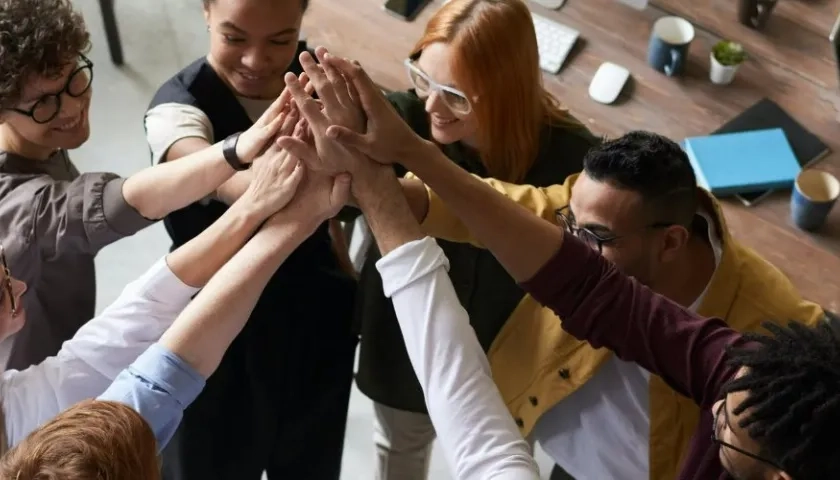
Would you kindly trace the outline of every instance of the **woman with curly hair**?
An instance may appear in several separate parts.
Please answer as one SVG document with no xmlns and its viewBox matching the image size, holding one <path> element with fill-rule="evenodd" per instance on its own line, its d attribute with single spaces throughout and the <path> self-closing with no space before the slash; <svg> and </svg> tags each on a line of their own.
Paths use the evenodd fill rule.
<svg viewBox="0 0 840 480">
<path fill-rule="evenodd" d="M 8 358 L 7 367 L 22 370 L 57 353 L 61 345 L 94 315 L 96 289 L 93 258 L 101 248 L 125 236 L 131 235 L 171 212 L 210 194 L 241 166 L 226 160 L 220 143 L 196 153 L 185 161 L 148 168 L 124 180 L 113 173 L 79 173 L 66 152 L 84 144 L 90 135 L 89 112 L 92 90 L 93 64 L 85 54 L 90 49 L 89 35 L 82 17 L 68 0 L 0 0 L 0 242 L 4 246 L 10 266 L 29 287 L 18 310 L 27 310 L 26 321 L 14 338 L 10 353 L 7 347 L 0 355 Z M 254 127 L 243 135 L 235 149 L 239 160 L 248 165 L 281 126 L 279 113 L 282 103 L 278 101 Z"/>
</svg>

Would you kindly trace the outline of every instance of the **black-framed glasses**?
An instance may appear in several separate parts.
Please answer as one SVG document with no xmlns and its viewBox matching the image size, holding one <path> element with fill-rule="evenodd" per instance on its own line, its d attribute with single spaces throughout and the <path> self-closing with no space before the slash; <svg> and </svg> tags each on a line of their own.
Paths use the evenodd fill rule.
<svg viewBox="0 0 840 480">
<path fill-rule="evenodd" d="M 774 461 L 752 453 L 731 444 L 720 439 L 720 430 L 724 424 L 729 426 L 729 415 L 728 410 L 725 408 L 726 402 L 725 396 L 722 402 L 721 401 L 714 415 L 713 422 L 712 441 L 720 447 L 727 448 L 753 459 L 771 466 L 779 470 L 785 470 Z M 724 416 L 724 423 L 719 422 L 722 411 Z"/>
<path fill-rule="evenodd" d="M 12 279 L 11 274 L 5 255 L 4 247 L 0 244 L 0 267 L 5 275 L 4 285 L 5 293 L 9 300 L 11 307 L 11 315 L 14 317 L 17 313 L 17 301 L 13 292 Z"/>
<path fill-rule="evenodd" d="M 604 246 L 638 232 L 634 232 L 622 235 L 613 235 L 607 236 L 599 234 L 586 227 L 577 226 L 569 204 L 555 211 L 558 225 L 567 232 L 575 236 L 582 241 L 588 246 L 600 254 Z M 655 222 L 645 226 L 640 230 L 666 228 L 675 225 L 673 222 Z"/>
<path fill-rule="evenodd" d="M 61 97 L 64 93 L 72 97 L 79 97 L 85 94 L 89 89 L 92 83 L 93 77 L 93 63 L 85 56 L 80 53 L 77 68 L 70 75 L 64 87 L 59 92 L 47 94 L 38 99 L 30 109 L 9 108 L 15 112 L 31 117 L 36 123 L 45 124 L 55 119 L 61 109 Z"/>
</svg>

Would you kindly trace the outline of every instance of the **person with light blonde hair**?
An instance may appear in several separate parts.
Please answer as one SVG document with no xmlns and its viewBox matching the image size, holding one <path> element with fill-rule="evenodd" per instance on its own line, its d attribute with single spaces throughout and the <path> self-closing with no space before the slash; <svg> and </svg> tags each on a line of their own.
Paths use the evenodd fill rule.
<svg viewBox="0 0 840 480">
<path fill-rule="evenodd" d="M 581 171 L 583 156 L 601 140 L 593 135 L 544 88 L 533 21 L 524 1 L 450 0 L 431 17 L 422 36 L 403 63 L 412 90 L 391 93 L 387 98 L 416 133 L 435 143 L 448 158 L 470 173 L 511 182 L 543 186 L 561 183 L 571 174 Z M 356 381 L 360 390 L 374 401 L 377 478 L 408 480 L 426 478 L 430 445 L 435 435 L 417 378 L 411 367 L 391 301 L 384 295 L 381 279 L 374 265 L 380 253 L 372 246 L 361 273 L 357 324 L 361 326 L 360 360 Z M 543 365 L 531 364 L 516 341 L 537 317 L 547 316 L 504 270 L 489 252 L 470 245 L 439 241 L 451 264 L 449 273 L 483 348 L 487 352 L 504 397 L 526 435 L 542 412 L 574 390 L 576 383 L 565 380 L 554 369 L 543 371 Z M 583 379 L 600 364 L 597 356 L 585 359 L 573 376 Z M 532 379 L 535 389 L 545 393 L 538 398 L 523 394 Z M 407 172 L 396 165 L 400 176 Z"/>
</svg>

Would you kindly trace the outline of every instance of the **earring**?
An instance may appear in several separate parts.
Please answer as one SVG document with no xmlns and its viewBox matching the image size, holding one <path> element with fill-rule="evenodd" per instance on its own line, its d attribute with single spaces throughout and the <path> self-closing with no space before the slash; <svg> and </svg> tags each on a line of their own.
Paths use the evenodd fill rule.
<svg viewBox="0 0 840 480">
<path fill-rule="evenodd" d="M 206 29 L 209 33 L 210 29 L 210 26 L 208 25 L 207 24 Z"/>
</svg>

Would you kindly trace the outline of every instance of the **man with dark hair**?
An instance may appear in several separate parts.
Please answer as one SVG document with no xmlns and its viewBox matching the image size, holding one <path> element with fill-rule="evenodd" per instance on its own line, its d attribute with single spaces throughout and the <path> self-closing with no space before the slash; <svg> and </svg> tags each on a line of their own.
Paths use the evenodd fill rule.
<svg viewBox="0 0 840 480">
<path fill-rule="evenodd" d="M 705 286 L 714 268 L 713 247 L 720 242 L 709 239 L 708 213 L 702 208 L 698 216 L 699 201 L 694 172 L 685 154 L 677 144 L 662 136 L 648 132 L 634 131 L 592 149 L 584 159 L 584 171 L 574 183 L 569 205 L 558 212 L 558 219 L 629 274 L 657 291 L 659 286 L 674 285 L 674 276 L 681 274 L 699 278 L 697 282 L 680 281 L 674 286 L 687 291 L 677 294 L 675 300 L 695 300 Z M 677 272 L 666 263 L 679 260 L 696 260 L 690 272 Z"/>
<path fill-rule="evenodd" d="M 592 149 L 584 160 L 584 171 L 561 185 L 542 188 L 483 179 L 486 183 L 544 219 L 557 223 L 617 265 L 624 273 L 683 306 L 702 315 L 722 318 L 737 331 L 756 331 L 764 320 L 783 322 L 793 318 L 811 326 L 824 316 L 821 307 L 802 299 L 786 277 L 764 259 L 731 237 L 716 199 L 698 186 L 688 157 L 676 143 L 655 133 L 634 131 Z M 615 357 L 605 360 L 593 376 L 580 366 L 597 358 L 597 351 L 575 343 L 577 339 L 554 332 L 548 321 L 539 328 L 517 329 L 531 334 L 531 339 L 519 339 L 521 345 L 532 343 L 543 347 L 522 352 L 519 360 L 557 374 L 552 381 L 559 388 L 579 386 L 559 402 L 546 405 L 545 388 L 534 380 L 516 386 L 516 395 L 508 395 L 514 389 L 506 383 L 499 385 L 511 412 L 518 420 L 533 413 L 534 423 L 518 421 L 521 434 L 538 440 L 553 459 L 569 471 L 555 470 L 553 478 L 649 478 L 655 480 L 674 478 L 701 412 L 689 399 L 680 396 L 660 378 Z M 407 178 L 402 185 L 427 234 L 448 240 L 477 243 L 438 196 L 416 179 Z M 496 378 L 508 378 L 506 372 L 493 370 Z M 545 312 L 557 322 L 552 311 Z M 520 397 L 531 401 L 517 403 Z"/>
<path fill-rule="evenodd" d="M 645 214 L 658 219 L 669 219 L 671 223 L 689 227 L 695 215 L 698 202 L 696 192 L 696 178 L 685 152 L 674 142 L 660 135 L 643 131 L 632 131 L 616 139 L 605 142 L 597 148 L 593 148 L 584 159 L 585 176 L 597 182 L 608 183 L 618 188 L 636 192 L 642 198 Z"/>
<path fill-rule="evenodd" d="M 707 191 L 697 188 L 694 172 L 685 153 L 676 142 L 651 132 L 633 131 L 594 148 L 584 157 L 584 172 L 561 185 L 544 188 L 507 184 L 490 179 L 484 181 L 544 218 L 556 222 L 617 265 L 620 270 L 660 294 L 701 315 L 720 317 L 737 331 L 757 331 L 764 320 L 783 322 L 793 319 L 812 325 L 824 316 L 821 307 L 803 300 L 780 271 L 731 237 L 716 200 Z M 556 375 L 553 381 L 559 386 L 576 381 L 582 385 L 560 402 L 546 406 L 530 430 L 520 427 L 521 433 L 538 440 L 551 457 L 569 473 L 556 469 L 552 478 L 629 478 L 672 479 L 676 473 L 701 412 L 690 400 L 678 395 L 661 378 L 612 356 L 590 378 L 582 377 L 581 360 L 593 358 L 590 347 L 577 347 L 569 336 L 552 336 L 544 329 L 533 329 L 532 343 L 544 346 L 534 352 L 572 352 L 555 361 L 553 371 L 567 371 L 566 378 Z M 410 179 L 402 182 L 429 235 L 457 241 L 471 241 L 447 207 L 420 183 Z M 546 396 L 534 387 L 527 395 L 537 400 L 536 409 Z M 547 354 L 525 364 L 547 365 Z M 493 372 L 497 378 L 505 378 L 504 372 Z M 511 408 L 517 419 L 522 414 Z"/>
<path fill-rule="evenodd" d="M 427 182 L 524 288 L 563 319 L 561 327 L 576 337 L 613 351 L 619 358 L 666 380 L 676 393 L 692 399 L 701 412 L 678 473 L 680 479 L 723 479 L 732 477 L 750 480 L 832 479 L 840 476 L 840 450 L 835 439 L 840 417 L 840 341 L 833 325 L 819 320 L 812 328 L 792 321 L 787 328 L 767 323 L 773 337 L 739 333 L 717 317 L 705 318 L 656 293 L 623 273 L 568 229 L 561 229 L 528 213 L 448 161 L 433 143 L 423 140 L 401 121 L 378 89 L 359 66 L 343 59 L 326 60 L 345 75 L 325 75 L 307 68 L 326 107 L 322 110 L 291 77 L 286 82 L 316 136 L 316 152 L 302 142 L 284 138 L 280 142 L 311 165 L 329 172 L 351 171 L 356 199 L 373 196 L 361 202 L 381 249 L 388 252 L 379 265 L 387 290 L 398 297 L 400 323 L 415 354 L 411 361 L 422 379 L 431 417 L 446 446 L 447 459 L 460 478 L 536 479 L 535 467 L 524 459 L 515 424 L 506 415 L 473 329 L 451 327 L 468 323 L 445 272 L 446 262 L 439 248 L 414 223 L 390 168 L 365 175 L 367 160 L 388 164 L 396 159 Z M 353 97 L 328 95 L 345 90 L 344 77 L 350 79 L 367 119 L 363 134 L 334 123 L 357 109 Z M 610 456 L 600 443 L 580 445 L 582 455 Z M 602 426 L 610 436 L 623 418 Z M 763 316 L 762 302 L 775 300 L 767 297 L 754 306 L 754 315 Z M 367 176 L 382 180 L 357 184 Z M 626 473 L 613 478 L 641 478 Z"/>
</svg>

